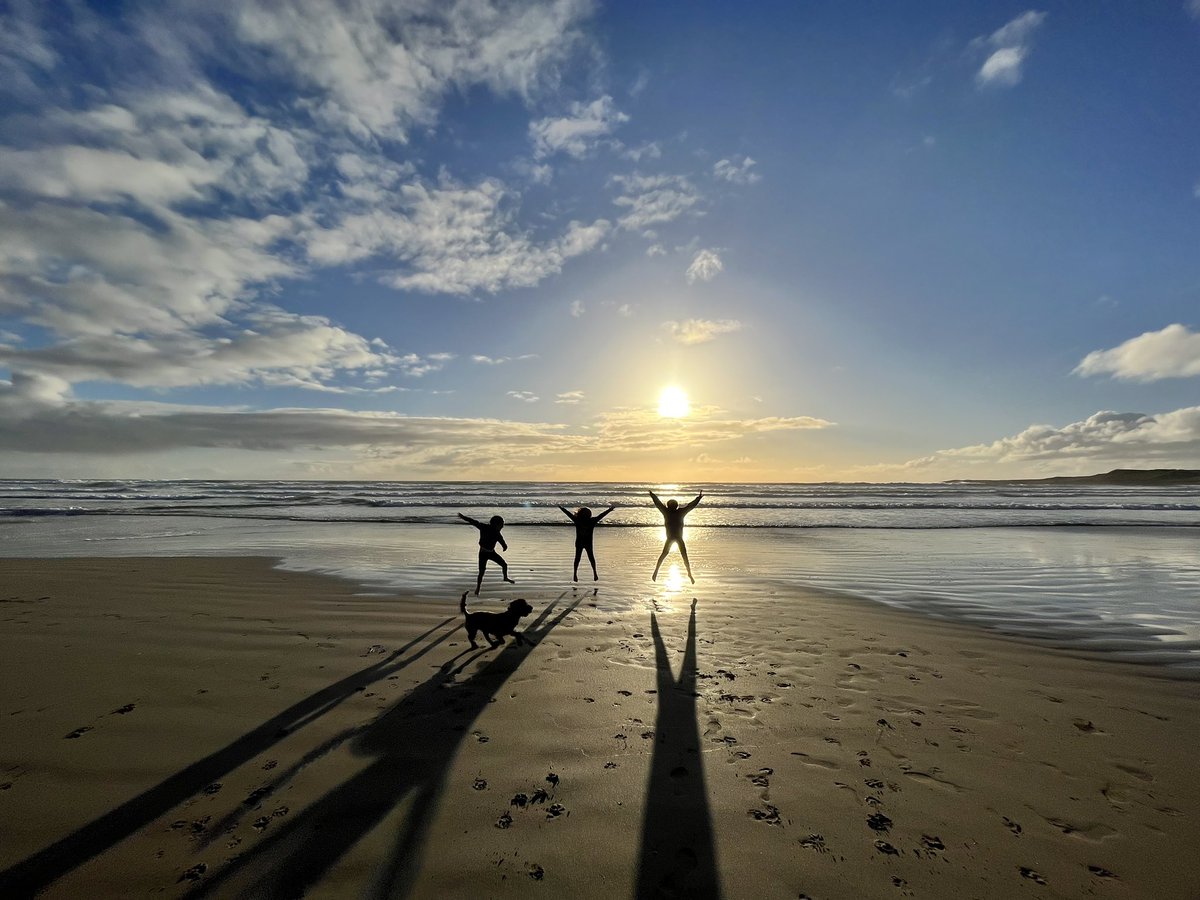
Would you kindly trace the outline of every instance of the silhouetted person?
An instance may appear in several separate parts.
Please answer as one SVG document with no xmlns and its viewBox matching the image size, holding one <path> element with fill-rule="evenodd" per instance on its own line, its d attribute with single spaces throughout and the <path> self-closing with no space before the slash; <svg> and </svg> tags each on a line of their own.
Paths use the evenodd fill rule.
<svg viewBox="0 0 1200 900">
<path fill-rule="evenodd" d="M 575 514 L 560 505 L 559 509 L 570 518 L 575 525 L 576 531 L 573 580 L 578 581 L 578 568 L 583 550 L 586 551 L 593 573 L 594 581 L 598 581 L 598 577 L 593 549 L 593 539 L 595 526 L 606 516 L 616 508 L 612 506 L 593 518 L 591 509 L 587 507 L 581 507 Z"/>
<path fill-rule="evenodd" d="M 663 515 L 666 537 L 663 548 L 655 567 L 652 580 L 656 580 L 661 564 L 669 552 L 672 542 L 677 545 L 691 581 L 695 582 L 690 566 L 685 543 L 683 539 L 684 521 L 686 514 L 696 507 L 704 496 L 702 492 L 692 501 L 681 508 L 675 499 L 668 500 L 665 505 L 651 489 L 649 493 L 655 505 Z"/>
<path fill-rule="evenodd" d="M 504 523 L 502 516 L 493 516 L 486 525 L 459 512 L 458 516 L 479 530 L 479 545 L 477 585 L 474 594 L 478 595 L 488 560 L 496 562 L 501 566 L 503 581 L 510 583 L 516 583 L 507 576 L 508 567 L 506 561 L 495 551 L 495 547 L 498 542 L 507 552 L 508 547 L 501 534 Z"/>
</svg>

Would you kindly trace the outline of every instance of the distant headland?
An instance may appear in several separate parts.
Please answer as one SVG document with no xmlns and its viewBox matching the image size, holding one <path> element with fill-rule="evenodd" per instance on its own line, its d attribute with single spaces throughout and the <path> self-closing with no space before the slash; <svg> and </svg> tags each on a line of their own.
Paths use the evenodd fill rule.
<svg viewBox="0 0 1200 900">
<path fill-rule="evenodd" d="M 1090 484 L 1164 486 L 1200 484 L 1200 469 L 1124 469 L 1118 468 L 1105 473 L 1082 476 L 1060 476 L 1035 479 L 1004 479 L 1005 483 L 1036 484 Z M 976 484 L 993 480 L 971 480 Z"/>
</svg>

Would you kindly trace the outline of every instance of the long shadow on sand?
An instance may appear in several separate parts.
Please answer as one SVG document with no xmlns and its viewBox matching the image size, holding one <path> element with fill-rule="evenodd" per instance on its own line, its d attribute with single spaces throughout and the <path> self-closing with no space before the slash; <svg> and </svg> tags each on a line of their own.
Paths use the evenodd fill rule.
<svg viewBox="0 0 1200 900">
<path fill-rule="evenodd" d="M 324 876 L 350 848 L 407 799 L 407 811 L 388 861 L 382 867 L 366 896 L 401 897 L 407 895 L 418 872 L 425 837 L 455 755 L 474 722 L 539 642 L 580 603 L 579 598 L 550 618 L 557 601 L 553 602 L 524 630 L 525 644 L 511 642 L 462 682 L 455 679 L 469 664 L 489 650 L 465 650 L 442 665 L 435 675 L 417 687 L 367 727 L 354 735 L 353 751 L 376 760 L 314 802 L 290 822 L 198 886 L 187 896 L 252 896 L 258 898 L 290 898 L 299 896 Z"/>
<path fill-rule="evenodd" d="M 713 827 L 705 783 L 697 717 L 696 613 L 693 599 L 689 621 L 686 647 L 679 678 L 675 680 L 656 617 L 652 612 L 651 627 L 656 656 L 658 709 L 655 730 L 655 740 L 642 833 L 637 892 L 638 899 L 681 897 L 720 900 Z"/>
<path fill-rule="evenodd" d="M 404 655 L 442 628 L 457 622 L 457 617 L 445 619 L 383 659 L 307 697 L 226 746 L 212 753 L 21 862 L 0 873 L 0 897 L 31 896 L 119 842 L 305 725 L 309 724 L 367 686 L 385 678 L 416 661 L 454 634 L 458 626 L 453 627 L 409 656 Z"/>
</svg>

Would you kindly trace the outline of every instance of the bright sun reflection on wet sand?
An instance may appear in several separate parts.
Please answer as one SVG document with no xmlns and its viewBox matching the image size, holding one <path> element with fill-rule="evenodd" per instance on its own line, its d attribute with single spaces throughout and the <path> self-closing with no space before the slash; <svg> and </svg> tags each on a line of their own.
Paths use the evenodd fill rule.
<svg viewBox="0 0 1200 900">
<path fill-rule="evenodd" d="M 663 586 L 667 592 L 676 593 L 682 590 L 684 585 L 683 576 L 677 564 L 671 564 L 663 581 Z"/>
</svg>

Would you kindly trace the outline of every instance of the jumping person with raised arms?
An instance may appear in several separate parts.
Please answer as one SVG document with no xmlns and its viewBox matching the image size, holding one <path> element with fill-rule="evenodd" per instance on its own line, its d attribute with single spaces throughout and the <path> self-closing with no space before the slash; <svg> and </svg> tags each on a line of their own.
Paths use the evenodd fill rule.
<svg viewBox="0 0 1200 900">
<path fill-rule="evenodd" d="M 561 505 L 557 507 L 568 516 L 574 524 L 576 531 L 573 580 L 578 582 L 578 568 L 582 553 L 586 551 L 593 573 L 594 581 L 598 581 L 598 577 L 593 549 L 594 527 L 606 516 L 616 508 L 611 506 L 603 512 L 593 517 L 591 509 L 587 507 L 581 507 L 574 514 Z"/>
<path fill-rule="evenodd" d="M 651 489 L 649 493 L 655 505 L 663 515 L 666 537 L 663 548 L 655 567 L 652 580 L 656 580 L 661 565 L 668 553 L 672 543 L 677 544 L 691 583 L 695 583 L 683 538 L 685 515 L 696 507 L 703 497 L 703 492 L 682 508 L 674 498 L 664 503 Z"/>
</svg>

